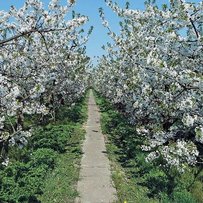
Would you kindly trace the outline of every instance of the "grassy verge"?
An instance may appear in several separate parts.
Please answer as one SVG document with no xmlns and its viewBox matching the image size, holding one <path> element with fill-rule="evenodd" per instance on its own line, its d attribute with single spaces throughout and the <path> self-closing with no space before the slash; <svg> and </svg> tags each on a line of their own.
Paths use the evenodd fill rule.
<svg viewBox="0 0 203 203">
<path fill-rule="evenodd" d="M 87 115 L 87 98 L 83 98 L 83 99 L 70 108 L 66 106 L 62 107 L 57 114 L 57 119 L 55 123 L 51 123 L 47 125 L 39 126 L 34 129 L 33 134 L 28 143 L 27 147 L 21 149 L 13 147 L 9 148 L 10 166 L 0 168 L 0 202 L 5 203 L 38 203 L 55 202 L 59 203 L 66 202 L 73 202 L 76 196 L 78 195 L 76 189 L 76 184 L 79 177 L 79 166 L 78 166 L 81 156 L 81 143 L 84 137 L 83 123 L 86 121 Z"/>
<path fill-rule="evenodd" d="M 118 131 L 116 132 L 115 126 L 123 127 L 119 130 L 127 131 L 125 133 L 129 130 L 133 133 L 134 129 L 129 129 L 125 118 L 117 111 L 115 109 L 109 102 L 97 94 L 95 93 L 97 105 L 99 105 L 101 113 L 101 125 L 103 133 L 107 135 L 107 140 L 106 144 L 107 150 L 108 155 L 111 162 L 112 174 L 113 181 L 117 191 L 118 201 L 120 203 L 139 203 L 143 202 L 148 203 L 154 203 L 159 202 L 155 199 L 151 199 L 147 197 L 148 189 L 137 184 L 138 180 L 133 178 L 133 169 L 132 165 L 127 166 L 127 155 L 124 151 L 122 147 L 122 140 L 119 140 L 119 135 L 115 134 L 120 132 Z"/>
<path fill-rule="evenodd" d="M 141 146 L 143 143 L 145 138 L 137 135 L 135 127 L 129 124 L 126 118 L 119 113 L 110 103 L 98 94 L 95 92 L 96 101 L 100 108 L 101 114 L 101 124 L 103 133 L 107 135 L 107 152 L 111 161 L 113 181 L 117 190 L 118 198 L 118 203 L 142 203 L 140 202 L 149 203 L 202 203 L 203 201 L 203 171 L 198 167 L 188 168 L 183 175 L 175 171 L 167 170 L 153 163 L 148 163 L 145 161 L 146 153 L 141 150 Z"/>
<path fill-rule="evenodd" d="M 61 154 L 57 157 L 55 169 L 47 176 L 43 191 L 43 195 L 39 198 L 43 203 L 48 203 L 52 202 L 61 203 L 73 202 L 76 196 L 78 195 L 76 189 L 76 184 L 78 180 L 79 176 L 79 164 L 81 156 L 81 151 L 80 144 L 84 137 L 84 130 L 81 129 L 81 125 L 77 125 L 79 126 L 75 126 L 73 135 L 72 136 L 68 143 L 68 145 L 66 148 L 66 153 Z"/>
</svg>

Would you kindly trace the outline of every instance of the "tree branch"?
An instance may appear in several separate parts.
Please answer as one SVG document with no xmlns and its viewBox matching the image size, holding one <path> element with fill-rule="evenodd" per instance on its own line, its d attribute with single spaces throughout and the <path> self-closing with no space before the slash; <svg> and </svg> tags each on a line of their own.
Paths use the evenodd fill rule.
<svg viewBox="0 0 203 203">
<path fill-rule="evenodd" d="M 28 31 L 24 32 L 14 36 L 7 39 L 3 40 L 0 41 L 0 46 L 4 45 L 6 43 L 11 41 L 16 40 L 21 37 L 25 36 L 29 34 L 37 32 L 40 33 L 44 33 L 56 31 L 63 31 L 68 29 L 68 27 L 64 28 L 60 28 L 56 29 L 52 28 L 48 29 L 42 29 L 40 30 L 36 29 L 32 29 Z"/>
</svg>

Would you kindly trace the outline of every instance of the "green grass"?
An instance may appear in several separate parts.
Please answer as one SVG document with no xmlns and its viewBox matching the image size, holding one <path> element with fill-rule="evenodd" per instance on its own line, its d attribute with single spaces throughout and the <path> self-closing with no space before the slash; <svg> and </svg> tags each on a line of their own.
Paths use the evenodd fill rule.
<svg viewBox="0 0 203 203">
<path fill-rule="evenodd" d="M 79 125 L 75 127 L 75 131 L 71 139 L 70 141 L 69 139 L 69 144 L 66 148 L 67 152 L 63 154 L 60 154 L 57 158 L 55 169 L 47 176 L 46 182 L 44 186 L 43 194 L 39 199 L 44 203 L 51 203 L 49 202 L 64 203 L 73 202 L 74 200 L 78 195 L 77 191 L 76 190 L 76 184 L 78 180 L 79 176 L 79 165 L 81 157 L 81 148 L 80 146 L 81 142 L 84 138 L 84 134 L 85 134 L 84 130 L 81 129 L 81 125 Z"/>
<path fill-rule="evenodd" d="M 133 174 L 132 168 L 128 167 L 123 168 L 121 162 L 119 161 L 121 157 L 120 155 L 122 152 L 118 147 L 110 142 L 109 141 L 106 145 L 109 158 L 111 162 L 112 176 L 113 181 L 117 191 L 118 201 L 118 203 L 124 203 L 125 201 L 128 203 L 143 203 L 141 202 L 148 203 L 156 203 L 159 201 L 157 200 L 148 198 L 147 194 L 148 192 L 148 188 L 146 187 L 140 186 L 140 185 L 136 183 L 140 181 L 137 177 L 136 179 L 131 176 L 132 172 Z M 134 172 L 136 172 L 136 167 L 135 170 Z"/>
</svg>

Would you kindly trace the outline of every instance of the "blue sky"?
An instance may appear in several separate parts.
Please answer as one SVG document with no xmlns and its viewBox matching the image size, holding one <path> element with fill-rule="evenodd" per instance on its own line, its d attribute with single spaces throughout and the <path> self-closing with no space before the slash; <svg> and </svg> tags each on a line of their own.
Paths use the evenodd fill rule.
<svg viewBox="0 0 203 203">
<path fill-rule="evenodd" d="M 96 56 L 100 56 L 105 53 L 101 47 L 109 41 L 109 37 L 107 35 L 107 30 L 102 26 L 98 11 L 98 10 L 101 6 L 104 9 L 105 15 L 113 31 L 118 32 L 119 32 L 119 18 L 105 5 L 104 0 L 76 0 L 76 5 L 74 6 L 74 10 L 78 13 L 89 16 L 89 21 L 86 25 L 85 27 L 86 31 L 92 24 L 94 27 L 94 29 L 89 41 L 87 45 L 87 54 L 96 62 L 96 59 L 93 59 L 95 55 Z M 19 8 L 23 5 L 24 1 L 25 0 L 0 0 L 0 10 L 8 10 L 11 5 L 13 5 Z M 144 9 L 144 4 L 145 0 L 129 0 L 130 4 L 131 4 L 131 8 L 136 9 Z M 157 0 L 156 2 L 159 6 L 161 5 L 169 2 L 169 0 Z M 127 0 L 113 0 L 116 1 L 119 5 L 124 6 L 126 1 Z M 42 0 L 43 3 L 46 4 L 50 1 L 48 0 Z M 199 2 L 202 0 L 190 0 L 190 2 Z M 61 3 L 65 3 L 67 1 L 65 0 L 61 0 Z"/>
</svg>

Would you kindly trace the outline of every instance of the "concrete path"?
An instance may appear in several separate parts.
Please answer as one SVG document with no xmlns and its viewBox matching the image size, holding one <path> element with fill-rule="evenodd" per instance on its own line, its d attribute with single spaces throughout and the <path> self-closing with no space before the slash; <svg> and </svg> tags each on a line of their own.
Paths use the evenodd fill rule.
<svg viewBox="0 0 203 203">
<path fill-rule="evenodd" d="M 88 106 L 88 119 L 86 129 L 86 138 L 83 145 L 83 152 L 84 152 L 81 163 L 80 180 L 79 180 L 77 189 L 79 193 L 80 197 L 76 199 L 75 203 L 111 203 L 116 202 L 116 191 L 112 184 L 110 168 L 110 164 L 106 154 L 106 151 L 104 137 L 101 132 L 100 123 L 100 115 L 97 107 L 95 101 L 92 91 L 91 90 L 90 94 Z"/>
</svg>

